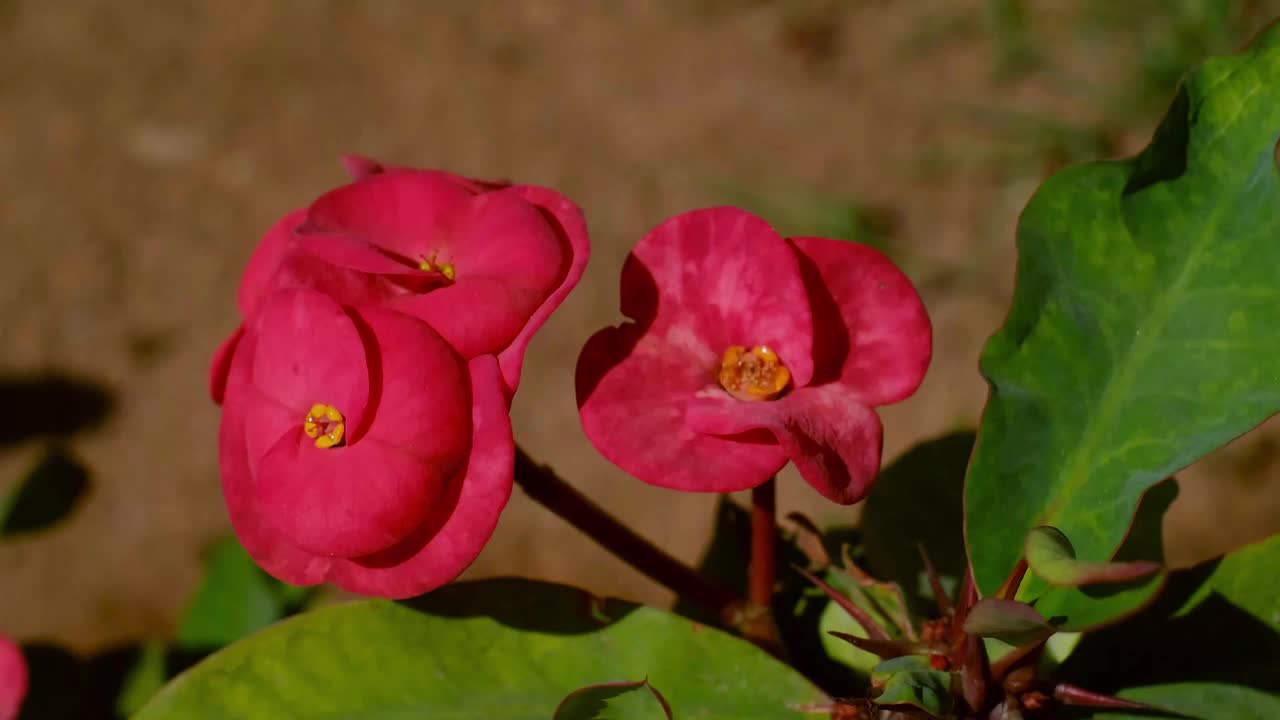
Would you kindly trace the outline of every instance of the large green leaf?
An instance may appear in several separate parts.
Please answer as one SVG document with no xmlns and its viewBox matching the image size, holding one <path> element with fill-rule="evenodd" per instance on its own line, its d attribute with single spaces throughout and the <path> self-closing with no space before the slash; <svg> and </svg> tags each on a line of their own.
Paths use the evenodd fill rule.
<svg viewBox="0 0 1280 720">
<path fill-rule="evenodd" d="M 1280 409 L 1280 337 L 1273 320 L 1280 297 L 1280 187 L 1274 153 L 1280 130 L 1280 30 L 1272 28 L 1242 54 L 1211 60 L 1188 75 L 1149 148 L 1133 160 L 1072 167 L 1050 178 L 1031 200 L 1019 222 L 1016 292 L 1006 324 L 986 345 L 980 366 L 992 387 L 966 485 L 966 538 L 982 594 L 994 593 L 1018 560 L 1026 533 L 1035 525 L 1053 525 L 1070 537 L 1081 560 L 1105 561 L 1118 546 L 1143 490 L 1254 426 Z"/>
<path fill-rule="evenodd" d="M 1276 593 L 1276 579 L 1280 574 L 1280 536 L 1231 554 L 1221 561 L 1172 575 L 1169 589 L 1155 607 L 1130 622 L 1087 636 L 1060 669 L 1063 679 L 1085 686 L 1206 720 L 1270 720 L 1280 717 L 1280 593 Z M 1151 718 L 1151 714 L 1097 713 L 1099 720 Z M 1085 713 L 1071 717 L 1096 717 Z"/>
<path fill-rule="evenodd" d="M 800 675 L 746 642 L 672 614 L 613 600 L 605 601 L 567 587 L 515 578 L 453 584 L 410 603 L 369 601 L 318 610 L 280 622 L 217 653 L 171 682 L 135 717 L 139 720 L 178 718 L 342 718 L 346 719 L 483 718 L 546 720 L 568 694 L 584 686 L 648 678 L 681 717 L 739 719 L 804 718 L 803 706 L 823 702 L 824 696 Z"/>
</svg>

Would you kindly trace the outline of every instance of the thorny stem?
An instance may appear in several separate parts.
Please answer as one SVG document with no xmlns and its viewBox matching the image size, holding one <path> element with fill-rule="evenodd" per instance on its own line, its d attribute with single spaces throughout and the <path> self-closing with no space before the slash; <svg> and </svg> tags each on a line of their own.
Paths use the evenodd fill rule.
<svg viewBox="0 0 1280 720">
<path fill-rule="evenodd" d="M 552 469 L 535 461 L 521 448 L 516 448 L 515 481 L 529 497 L 563 519 L 620 559 L 679 595 L 714 613 L 728 624 L 736 624 L 743 611 L 743 602 L 735 593 L 709 580 L 633 531 L 559 477 Z"/>
<path fill-rule="evenodd" d="M 748 616 L 741 629 L 744 635 L 766 649 L 779 647 L 780 643 L 772 611 L 772 599 L 777 570 L 776 478 L 771 478 L 752 490 L 752 514 L 751 551 L 748 584 Z"/>
</svg>

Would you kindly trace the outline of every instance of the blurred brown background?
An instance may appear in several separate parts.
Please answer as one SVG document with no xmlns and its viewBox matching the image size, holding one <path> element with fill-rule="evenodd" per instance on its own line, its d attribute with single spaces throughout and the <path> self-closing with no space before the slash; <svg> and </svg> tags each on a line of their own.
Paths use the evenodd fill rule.
<svg viewBox="0 0 1280 720">
<path fill-rule="evenodd" d="M 278 216 L 344 180 L 336 156 L 353 151 L 400 163 L 549 185 L 575 198 L 588 214 L 595 252 L 584 282 L 533 343 L 514 415 L 519 442 L 643 532 L 691 562 L 700 552 L 716 498 L 663 492 L 627 478 L 597 456 L 578 430 L 571 371 L 580 343 L 596 328 L 617 321 L 617 274 L 629 246 L 658 221 L 688 208 L 732 202 L 761 212 L 784 233 L 845 236 L 884 247 L 918 283 L 935 322 L 935 362 L 918 395 L 884 411 L 887 461 L 921 439 L 976 424 L 986 392 L 975 363 L 984 339 L 1000 324 L 1011 292 L 1015 215 L 1044 174 L 1066 162 L 1127 154 L 1143 146 L 1186 64 L 1239 45 L 1280 8 L 1280 2 L 1209 0 L 1050 1 L 980 0 L 522 0 L 162 2 L 0 0 L 0 383 L 1 387 L 0 489 L 15 483 L 43 449 L 25 434 L 34 413 L 90 471 L 89 491 L 67 523 L 0 546 L 0 633 L 61 641 L 82 649 L 168 630 L 198 579 L 202 547 L 227 528 L 215 465 L 218 413 L 205 394 L 206 363 L 215 345 L 238 322 L 232 295 L 241 269 L 260 233 Z M 1280 528 L 1276 431 L 1250 434 L 1182 475 L 1185 485 L 1166 527 L 1172 557 L 1184 564 Z M 496 534 L 471 574 L 531 574 L 654 603 L 669 598 L 517 492 Z M 780 502 L 825 522 L 852 521 L 857 511 L 827 505 L 790 474 Z M 21 401 L 23 387 L 69 377 L 40 409 Z"/>
</svg>

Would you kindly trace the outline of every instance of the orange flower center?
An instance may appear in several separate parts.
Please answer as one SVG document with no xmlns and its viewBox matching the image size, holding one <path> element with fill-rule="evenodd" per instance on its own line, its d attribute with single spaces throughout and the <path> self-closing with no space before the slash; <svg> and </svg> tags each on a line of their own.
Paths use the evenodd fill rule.
<svg viewBox="0 0 1280 720">
<path fill-rule="evenodd" d="M 313 438 L 316 447 L 324 449 L 331 448 L 342 445 L 345 433 L 345 419 L 342 413 L 334 406 L 321 403 L 312 405 L 304 421 L 304 431 L 308 437 Z"/>
<path fill-rule="evenodd" d="M 762 401 L 775 399 L 783 393 L 790 381 L 790 373 L 775 352 L 766 346 L 757 346 L 750 349 L 734 345 L 724 351 L 717 377 L 719 383 L 731 396 L 744 401 Z"/>
</svg>

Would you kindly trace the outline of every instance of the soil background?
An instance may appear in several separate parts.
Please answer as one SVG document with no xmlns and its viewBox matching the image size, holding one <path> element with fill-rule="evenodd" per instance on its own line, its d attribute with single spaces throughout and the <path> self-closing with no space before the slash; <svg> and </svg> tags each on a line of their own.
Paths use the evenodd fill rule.
<svg viewBox="0 0 1280 720">
<path fill-rule="evenodd" d="M 168 632 L 199 578 L 202 549 L 227 529 L 215 461 L 218 412 L 206 395 L 206 365 L 215 346 L 237 323 L 233 289 L 253 245 L 275 218 L 345 180 L 337 156 L 352 151 L 393 162 L 556 187 L 580 203 L 588 217 L 595 250 L 585 280 L 533 342 L 513 414 L 519 442 L 638 529 L 689 562 L 700 554 L 717 498 L 657 490 L 625 476 L 596 454 L 578 428 L 571 374 L 579 346 L 594 330 L 617 321 L 617 276 L 629 247 L 656 223 L 684 209 L 731 202 L 759 210 L 785 234 L 843 235 L 882 245 L 918 283 L 935 325 L 935 361 L 917 395 L 883 411 L 886 462 L 920 440 L 977 424 L 987 389 L 975 366 L 982 343 L 1001 323 L 1012 292 L 1015 217 L 1044 174 L 1067 162 L 1129 154 L 1144 145 L 1173 90 L 1145 71 L 1170 46 L 1193 59 L 1244 43 L 1276 3 L 1230 3 L 1235 16 L 1208 36 L 1169 13 L 1197 4 L 1134 2 L 1132 17 L 1109 16 L 1100 2 L 937 0 L 824 1 L 522 0 L 193 2 L 0 0 L 0 491 L 13 486 L 52 443 L 89 471 L 88 489 L 66 523 L 0 545 L 0 632 L 90 649 Z M 1263 427 L 1181 474 L 1182 492 L 1165 524 L 1173 560 L 1186 564 L 1280 529 L 1280 469 L 1276 428 Z M 671 598 L 516 491 L 494 538 L 468 575 L 523 574 L 653 603 Z M 853 522 L 858 510 L 827 505 L 792 473 L 781 484 L 781 511 L 801 510 L 823 523 Z"/>
</svg>

